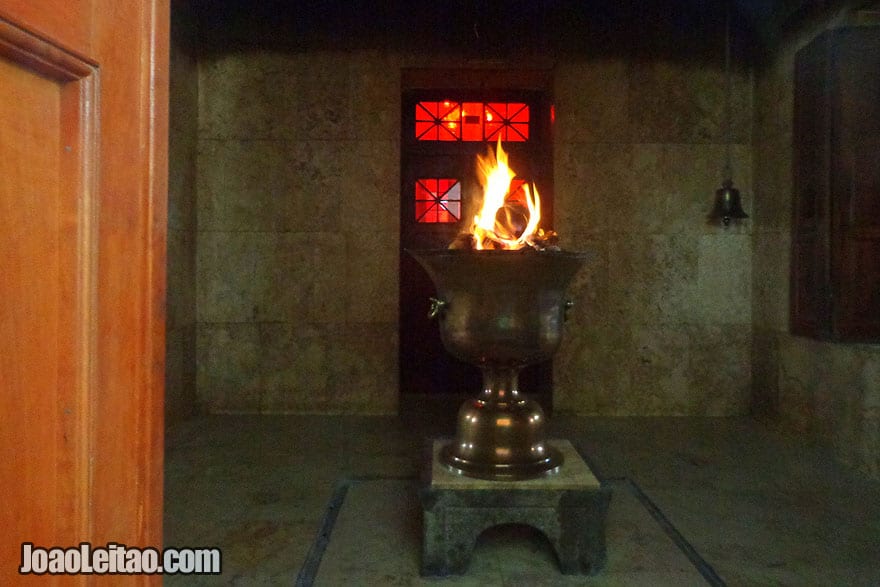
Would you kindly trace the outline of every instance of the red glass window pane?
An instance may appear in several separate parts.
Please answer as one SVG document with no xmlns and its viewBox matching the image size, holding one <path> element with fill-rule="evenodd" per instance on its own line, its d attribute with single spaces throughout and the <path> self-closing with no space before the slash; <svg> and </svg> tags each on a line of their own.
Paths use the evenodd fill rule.
<svg viewBox="0 0 880 587">
<path fill-rule="evenodd" d="M 486 133 L 485 140 L 496 140 L 500 137 L 502 141 L 511 142 L 523 142 L 529 139 L 529 121 L 530 117 L 529 106 L 523 103 L 500 103 L 494 102 L 485 104 Z"/>
<path fill-rule="evenodd" d="M 527 182 L 522 179 L 516 178 L 511 181 L 509 192 L 506 201 L 519 203 L 526 207 L 527 207 L 525 193 L 523 187 Z"/>
<path fill-rule="evenodd" d="M 483 104 L 480 102 L 465 102 L 462 106 L 462 140 L 467 141 L 482 141 L 484 136 L 483 115 Z"/>
<path fill-rule="evenodd" d="M 457 179 L 447 178 L 421 178 L 415 182 L 415 218 L 418 223 L 455 223 L 461 216 L 461 186 Z"/>
<path fill-rule="evenodd" d="M 461 104 L 457 102 L 445 101 L 437 102 L 420 102 L 415 105 L 415 130 L 416 138 L 421 141 L 456 141 L 461 140 L 461 130 L 460 126 L 461 112 Z"/>
<path fill-rule="evenodd" d="M 418 141 L 494 141 L 500 137 L 502 141 L 519 142 L 527 141 L 529 137 L 530 110 L 528 104 L 515 102 L 461 102 L 446 100 L 418 102 L 415 107 L 415 136 Z"/>
</svg>

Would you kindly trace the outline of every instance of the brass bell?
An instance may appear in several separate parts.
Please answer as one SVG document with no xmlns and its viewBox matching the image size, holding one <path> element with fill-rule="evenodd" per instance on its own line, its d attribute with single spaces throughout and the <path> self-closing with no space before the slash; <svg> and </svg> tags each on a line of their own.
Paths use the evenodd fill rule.
<svg viewBox="0 0 880 587">
<path fill-rule="evenodd" d="M 714 208 L 709 217 L 712 221 L 720 219 L 726 227 L 730 224 L 731 219 L 743 219 L 749 216 L 742 210 L 740 191 L 733 187 L 733 182 L 729 179 L 725 179 L 722 184 L 722 188 L 716 190 L 716 199 Z"/>
</svg>

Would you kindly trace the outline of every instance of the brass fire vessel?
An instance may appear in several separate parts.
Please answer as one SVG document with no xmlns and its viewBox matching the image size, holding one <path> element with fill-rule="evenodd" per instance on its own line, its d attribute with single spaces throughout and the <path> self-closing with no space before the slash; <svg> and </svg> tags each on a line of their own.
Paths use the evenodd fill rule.
<svg viewBox="0 0 880 587">
<path fill-rule="evenodd" d="M 590 254 L 558 251 L 452 250 L 434 250 L 408 251 L 426 270 L 437 288 L 437 297 L 432 299 L 431 316 L 438 318 L 442 343 L 451 354 L 480 368 L 483 375 L 483 390 L 477 397 L 464 403 L 459 411 L 455 439 L 441 451 L 441 462 L 467 476 L 495 480 L 518 480 L 542 476 L 563 465 L 562 455 L 547 443 L 545 437 L 545 416 L 539 404 L 525 397 L 518 388 L 518 374 L 523 367 L 551 358 L 560 343 L 563 323 L 571 302 L 565 299 L 565 289 Z"/>
</svg>

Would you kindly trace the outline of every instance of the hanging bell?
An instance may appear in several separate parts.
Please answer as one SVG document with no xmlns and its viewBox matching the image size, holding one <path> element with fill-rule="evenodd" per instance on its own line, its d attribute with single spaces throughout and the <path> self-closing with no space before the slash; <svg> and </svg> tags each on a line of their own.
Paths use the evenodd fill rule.
<svg viewBox="0 0 880 587">
<path fill-rule="evenodd" d="M 740 191 L 733 187 L 733 182 L 729 179 L 725 179 L 722 184 L 722 188 L 716 191 L 716 197 L 714 209 L 709 216 L 710 220 L 716 221 L 720 219 L 726 227 L 730 224 L 731 219 L 743 219 L 749 216 L 742 210 Z"/>
</svg>

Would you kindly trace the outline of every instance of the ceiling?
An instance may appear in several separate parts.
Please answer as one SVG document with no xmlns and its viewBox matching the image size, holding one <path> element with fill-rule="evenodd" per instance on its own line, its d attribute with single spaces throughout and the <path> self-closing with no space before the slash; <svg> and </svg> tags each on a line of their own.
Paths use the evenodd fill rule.
<svg viewBox="0 0 880 587">
<path fill-rule="evenodd" d="M 532 50 L 609 52 L 622 49 L 673 52 L 683 56 L 715 55 L 723 42 L 725 18 L 729 7 L 734 51 L 747 58 L 772 48 L 785 31 L 814 14 L 842 6 L 860 3 L 856 0 L 465 0 L 428 1 L 400 0 L 315 0 L 308 2 L 293 0 L 194 0 L 206 36 L 222 43 L 282 43 L 287 46 L 349 48 L 355 47 L 390 48 L 411 51 L 461 50 L 489 57 L 505 57 Z"/>
</svg>

